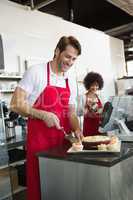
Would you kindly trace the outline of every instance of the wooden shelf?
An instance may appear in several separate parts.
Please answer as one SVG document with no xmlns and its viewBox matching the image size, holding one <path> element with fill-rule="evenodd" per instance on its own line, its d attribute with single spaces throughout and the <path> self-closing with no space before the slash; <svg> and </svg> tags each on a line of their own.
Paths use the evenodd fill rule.
<svg viewBox="0 0 133 200">
<path fill-rule="evenodd" d="M 21 186 L 17 186 L 19 187 L 15 190 L 13 190 L 13 195 L 14 195 L 20 192 L 25 191 L 26 191 L 26 187 Z M 0 200 L 11 199 L 12 199 L 12 194 L 10 193 L 6 194 L 5 196 L 1 197 L 0 196 Z"/>
<path fill-rule="evenodd" d="M 27 190 L 26 189 L 26 187 L 25 186 L 21 186 L 19 185 L 17 189 L 13 190 L 13 194 L 15 194 L 19 192 Z"/>
<path fill-rule="evenodd" d="M 0 166 L 0 190 L 2 191 L 0 195 L 0 200 L 11 199 L 19 199 L 20 194 L 21 195 L 25 197 L 25 193 L 26 187 L 24 186 L 19 185 L 19 177 L 18 172 L 16 168 L 16 166 L 24 165 L 25 161 L 26 161 L 24 156 L 23 158 L 19 153 L 18 155 L 18 159 L 16 160 L 17 153 L 18 152 L 14 151 L 14 155 L 15 153 L 14 157 L 15 159 L 10 159 L 12 155 L 13 158 L 13 155 L 10 150 L 10 149 L 7 150 L 11 152 L 9 153 L 8 151 L 8 156 L 10 156 L 9 160 L 10 160 L 7 164 Z M 18 147 L 23 149 L 22 145 L 18 145 L 20 146 Z M 15 150 L 15 147 L 14 148 Z M 20 149 L 19 150 L 20 152 Z"/>
<path fill-rule="evenodd" d="M 8 194 L 2 197 L 0 197 L 0 200 L 11 199 L 12 198 L 12 194 Z"/>
<path fill-rule="evenodd" d="M 7 79 L 11 79 L 9 80 L 13 79 L 17 79 L 15 80 L 20 79 L 23 77 L 21 76 L 6 76 L 0 75 L 0 79 L 4 79 L 2 80 Z"/>
<path fill-rule="evenodd" d="M 0 93 L 10 93 L 14 92 L 14 90 L 0 90 Z"/>
</svg>

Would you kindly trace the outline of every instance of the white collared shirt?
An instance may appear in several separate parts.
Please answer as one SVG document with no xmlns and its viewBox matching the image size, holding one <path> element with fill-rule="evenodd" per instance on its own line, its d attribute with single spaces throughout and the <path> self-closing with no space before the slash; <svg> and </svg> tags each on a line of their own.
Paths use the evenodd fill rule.
<svg viewBox="0 0 133 200">
<path fill-rule="evenodd" d="M 31 67 L 24 73 L 23 79 L 19 82 L 18 86 L 27 92 L 27 99 L 30 105 L 33 105 L 36 100 L 47 85 L 47 65 L 46 63 L 42 63 Z M 73 79 L 69 77 L 70 76 L 66 73 L 64 73 L 64 76 L 59 76 L 52 72 L 51 67 L 50 70 L 50 85 L 51 85 L 64 88 L 66 87 L 66 78 L 68 78 L 70 90 L 70 95 L 69 104 L 76 104 L 77 90 L 76 79 L 73 78 Z"/>
</svg>

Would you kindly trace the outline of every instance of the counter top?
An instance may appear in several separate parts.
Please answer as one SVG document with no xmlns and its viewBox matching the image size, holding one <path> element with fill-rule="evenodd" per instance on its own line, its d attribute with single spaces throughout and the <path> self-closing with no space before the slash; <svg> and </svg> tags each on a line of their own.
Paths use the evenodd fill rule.
<svg viewBox="0 0 133 200">
<path fill-rule="evenodd" d="M 18 135 L 14 138 L 10 139 L 12 140 L 7 141 L 7 148 L 9 149 L 14 148 L 19 146 L 23 146 L 25 143 L 25 138 L 26 138 L 25 134 L 21 134 L 23 135 Z"/>
<path fill-rule="evenodd" d="M 108 167 L 110 167 L 132 156 L 133 156 L 133 143 L 129 142 L 122 142 L 121 148 L 121 152 L 115 153 L 100 153 L 95 153 L 87 152 L 83 153 L 71 154 L 67 153 L 67 150 L 71 147 L 66 145 L 46 151 L 37 153 L 37 156 L 40 157 L 44 157 L 52 159 L 56 159 L 60 160 L 77 162 L 82 163 L 96 165 Z"/>
<path fill-rule="evenodd" d="M 11 140 L 7 140 L 0 145 L 1 147 L 5 147 L 4 146 L 8 148 L 6 149 L 10 149 L 15 148 L 19 146 L 23 146 L 25 143 L 26 136 L 25 135 L 27 134 L 24 133 L 22 134 L 16 135 L 15 137 L 10 139 Z"/>
<path fill-rule="evenodd" d="M 26 138 L 25 135 L 27 134 L 22 134 L 18 135 L 15 135 L 17 136 L 7 141 L 2 142 L 0 145 L 0 168 L 3 168 L 3 166 L 5 167 L 9 161 L 9 156 L 8 151 L 9 151 L 16 148 L 16 147 L 23 146 L 24 146 Z"/>
</svg>

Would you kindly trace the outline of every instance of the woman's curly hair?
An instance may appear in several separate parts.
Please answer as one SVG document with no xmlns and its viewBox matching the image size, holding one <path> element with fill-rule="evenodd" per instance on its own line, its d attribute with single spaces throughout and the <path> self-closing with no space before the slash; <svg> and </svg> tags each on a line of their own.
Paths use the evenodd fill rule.
<svg viewBox="0 0 133 200">
<path fill-rule="evenodd" d="M 92 84 L 96 82 L 97 84 L 98 82 L 99 89 L 100 91 L 103 87 L 104 83 L 102 76 L 98 73 L 94 72 L 89 72 L 85 77 L 83 81 L 83 83 L 86 89 L 89 90 Z"/>
</svg>

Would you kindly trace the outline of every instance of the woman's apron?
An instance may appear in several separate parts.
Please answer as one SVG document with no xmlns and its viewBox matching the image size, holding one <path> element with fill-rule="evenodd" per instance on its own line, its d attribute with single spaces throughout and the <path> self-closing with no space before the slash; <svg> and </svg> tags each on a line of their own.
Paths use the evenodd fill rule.
<svg viewBox="0 0 133 200">
<path fill-rule="evenodd" d="M 64 135 L 62 130 L 58 130 L 54 127 L 49 128 L 46 126 L 44 121 L 37 119 L 33 119 L 29 118 L 28 121 L 28 125 L 27 146 L 27 199 L 30 200 L 41 200 L 40 186 L 39 169 L 38 160 L 35 154 L 40 151 L 48 150 L 49 149 L 63 144 L 64 139 Z M 60 125 L 64 127 L 64 128 L 67 133 L 70 129 L 68 118 L 67 116 L 68 112 L 68 104 L 70 95 L 70 91 L 68 83 L 68 79 L 66 79 L 66 88 L 64 88 L 53 86 L 50 85 L 50 73 L 49 62 L 47 65 L 47 85 L 34 104 L 33 107 L 34 108 L 51 112 L 56 114 L 60 120 Z"/>
<path fill-rule="evenodd" d="M 92 115 L 94 114 L 89 113 L 86 115 L 84 115 L 83 126 L 83 135 L 86 136 L 95 135 L 99 134 L 98 130 L 100 123 L 101 119 L 101 115 L 96 113 L 97 114 Z M 99 98 L 97 97 L 98 100 L 97 105 L 98 103 L 98 108 L 102 108 L 102 104 Z"/>
</svg>

